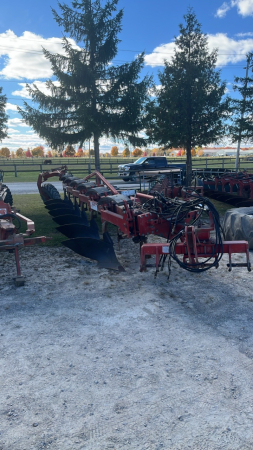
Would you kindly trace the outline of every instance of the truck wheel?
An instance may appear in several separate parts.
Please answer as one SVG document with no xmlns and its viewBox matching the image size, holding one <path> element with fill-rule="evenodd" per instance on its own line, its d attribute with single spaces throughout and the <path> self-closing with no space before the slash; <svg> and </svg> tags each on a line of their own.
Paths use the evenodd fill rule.
<svg viewBox="0 0 253 450">
<path fill-rule="evenodd" d="M 42 193 L 41 196 L 41 197 L 44 203 L 48 200 L 51 199 L 61 199 L 60 193 L 58 191 L 55 187 L 55 186 L 50 183 L 47 183 L 43 185 L 42 188 L 45 193 L 45 195 L 44 197 Z"/>
<path fill-rule="evenodd" d="M 123 178 L 123 182 L 124 181 L 126 182 L 130 180 L 130 178 Z"/>
</svg>

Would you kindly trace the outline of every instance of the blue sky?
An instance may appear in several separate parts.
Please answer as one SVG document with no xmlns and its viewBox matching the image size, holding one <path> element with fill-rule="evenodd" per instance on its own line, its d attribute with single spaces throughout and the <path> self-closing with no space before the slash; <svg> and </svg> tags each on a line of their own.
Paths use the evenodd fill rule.
<svg viewBox="0 0 253 450">
<path fill-rule="evenodd" d="M 191 0 L 170 1 L 166 0 L 119 0 L 119 8 L 124 8 L 123 29 L 120 35 L 119 53 L 115 59 L 115 64 L 132 60 L 141 50 L 146 52 L 146 63 L 144 73 L 153 74 L 158 85 L 157 73 L 163 68 L 163 59 L 170 59 L 174 49 L 173 38 L 179 34 L 179 23 L 183 23 L 183 17 L 189 6 L 193 7 L 198 19 L 202 26 L 202 31 L 207 34 L 210 49 L 219 48 L 218 64 L 221 69 L 222 79 L 227 80 L 227 91 L 233 96 L 232 87 L 234 76 L 242 76 L 245 72 L 245 57 L 246 53 L 253 50 L 253 0 L 229 0 L 225 2 L 217 0 Z M 27 100 L 27 92 L 24 84 L 35 82 L 43 90 L 45 81 L 52 76 L 51 70 L 41 51 L 41 45 L 53 52 L 61 52 L 62 31 L 53 18 L 51 7 L 58 9 L 57 0 L 9 0 L 1 3 L 0 10 L 0 85 L 8 98 L 7 111 L 9 118 L 9 139 L 5 139 L 0 145 L 7 146 L 12 150 L 16 150 L 20 146 L 25 149 L 45 144 L 41 138 L 30 128 L 23 123 L 16 109 L 16 105 L 22 106 L 23 100 Z M 110 139 L 101 139 L 101 151 L 109 150 L 113 144 Z M 71 6 L 71 0 L 64 1 Z"/>
</svg>

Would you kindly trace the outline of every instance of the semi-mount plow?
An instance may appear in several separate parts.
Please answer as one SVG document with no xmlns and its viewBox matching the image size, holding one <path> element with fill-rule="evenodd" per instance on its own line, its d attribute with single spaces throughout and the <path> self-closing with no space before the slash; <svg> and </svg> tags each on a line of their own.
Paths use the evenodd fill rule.
<svg viewBox="0 0 253 450">
<path fill-rule="evenodd" d="M 151 265 L 147 263 L 147 258 L 152 255 L 156 256 L 156 272 L 163 268 L 167 257 L 170 268 L 171 259 L 175 260 L 181 267 L 192 272 L 201 272 L 217 266 L 224 252 L 229 254 L 229 271 L 233 267 L 244 266 L 250 271 L 251 267 L 249 258 L 248 241 L 223 241 L 221 227 L 218 213 L 209 199 L 203 197 L 197 192 L 192 189 L 184 189 L 185 200 L 166 197 L 160 192 L 152 190 L 152 194 L 137 192 L 133 195 L 126 195 L 111 184 L 97 171 L 82 179 L 73 176 L 67 172 L 66 166 L 39 174 L 38 185 L 39 191 L 49 213 L 58 226 L 57 230 L 68 238 L 62 244 L 83 256 L 97 261 L 100 267 L 116 270 L 124 270 L 118 261 L 113 246 L 113 242 L 107 231 L 107 224 L 116 225 L 118 232 L 118 239 L 127 238 L 132 238 L 135 243 L 140 243 L 141 251 L 141 272 Z M 52 185 L 44 184 L 48 179 L 56 176 L 63 182 L 64 198 L 61 200 L 59 193 L 54 191 Z M 232 253 L 245 253 L 245 263 L 232 263 Z M 148 235 L 155 235 L 161 237 L 163 241 L 156 243 L 147 243 Z M 95 219 L 98 213 L 101 217 L 102 227 L 102 239 Z M 179 190 L 166 186 L 167 192 L 178 194 Z M 87 210 L 91 214 L 88 221 Z"/>
</svg>

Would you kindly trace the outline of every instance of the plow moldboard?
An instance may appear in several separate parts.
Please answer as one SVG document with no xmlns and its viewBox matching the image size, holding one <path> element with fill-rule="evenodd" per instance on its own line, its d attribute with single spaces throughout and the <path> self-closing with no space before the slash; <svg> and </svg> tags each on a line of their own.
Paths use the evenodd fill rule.
<svg viewBox="0 0 253 450">
<path fill-rule="evenodd" d="M 87 258 L 98 261 L 99 267 L 109 269 L 115 270 L 124 271 L 124 269 L 119 263 L 116 256 L 112 245 L 105 241 L 87 238 L 75 238 L 62 242 L 63 245 L 69 248 L 80 255 Z"/>
<path fill-rule="evenodd" d="M 65 224 L 58 227 L 56 227 L 56 229 L 70 239 L 75 238 L 81 237 L 92 238 L 98 240 L 100 240 L 99 232 L 96 228 L 84 225 L 83 223 L 71 223 L 69 224 Z"/>
</svg>

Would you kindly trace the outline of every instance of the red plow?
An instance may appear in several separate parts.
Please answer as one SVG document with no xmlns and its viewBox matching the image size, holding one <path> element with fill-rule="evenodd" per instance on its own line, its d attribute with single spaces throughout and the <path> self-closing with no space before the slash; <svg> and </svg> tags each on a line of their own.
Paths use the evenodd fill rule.
<svg viewBox="0 0 253 450">
<path fill-rule="evenodd" d="M 150 266 L 150 256 L 155 255 L 156 259 L 155 263 L 156 273 L 163 268 L 167 259 L 169 269 L 173 258 L 181 267 L 189 271 L 198 273 L 218 266 L 223 254 L 227 253 L 229 257 L 228 269 L 241 266 L 251 270 L 249 257 L 248 242 L 244 241 L 223 241 L 221 227 L 218 213 L 209 199 L 205 198 L 193 189 L 184 190 L 184 199 L 174 198 L 163 196 L 164 192 L 160 192 L 153 189 L 151 194 L 121 191 L 111 184 L 97 171 L 82 179 L 75 177 L 68 173 L 66 166 L 41 173 L 38 180 L 39 191 L 49 213 L 58 226 L 57 230 L 69 239 L 62 244 L 84 257 L 97 261 L 100 267 L 115 270 L 124 270 L 118 261 L 114 251 L 113 242 L 107 230 L 107 223 L 111 224 L 117 227 L 118 240 L 125 238 L 131 238 L 136 243 L 140 243 L 141 255 L 141 272 Z M 63 182 L 64 196 L 63 200 L 51 184 L 42 184 L 50 178 L 56 176 Z M 235 252 L 245 254 L 245 262 L 239 263 L 232 263 L 232 256 Z M 149 235 L 155 235 L 164 238 L 157 243 L 147 243 Z M 102 239 L 95 218 L 99 213 L 101 217 L 102 229 Z M 167 191 L 172 195 L 180 191 L 167 187 Z"/>
</svg>

